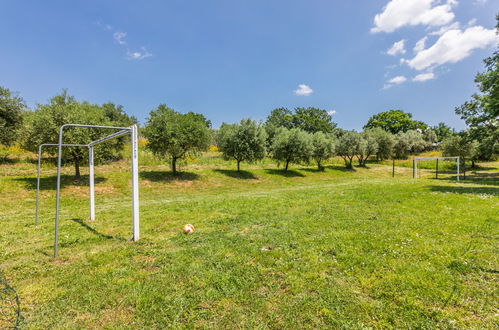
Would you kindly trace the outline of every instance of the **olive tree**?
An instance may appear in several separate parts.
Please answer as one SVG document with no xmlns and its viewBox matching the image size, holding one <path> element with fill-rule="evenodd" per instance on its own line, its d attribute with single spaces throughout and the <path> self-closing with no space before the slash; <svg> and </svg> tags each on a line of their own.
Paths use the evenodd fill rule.
<svg viewBox="0 0 499 330">
<path fill-rule="evenodd" d="M 207 150 L 210 140 L 210 131 L 209 122 L 201 115 L 190 112 L 185 114 L 179 113 L 163 104 L 161 104 L 156 109 L 151 111 L 147 120 L 143 134 L 148 139 L 148 143 L 147 147 L 158 157 L 169 159 L 173 173 L 177 174 L 177 161 L 190 155 L 194 155 L 199 152 Z"/>
<path fill-rule="evenodd" d="M 264 127 L 253 120 L 249 119 L 243 119 L 240 123 L 232 125 L 223 124 L 220 128 L 217 135 L 217 144 L 225 159 L 234 159 L 237 163 L 237 171 L 240 172 L 240 163 L 243 161 L 252 162 L 263 159 L 266 154 L 266 140 L 267 136 Z"/>
<path fill-rule="evenodd" d="M 394 135 L 378 127 L 374 128 L 364 130 L 364 133 L 374 138 L 378 146 L 377 150 L 376 155 L 377 160 L 383 160 L 388 159 L 392 157 L 393 149 L 395 143 L 395 139 Z"/>
<path fill-rule="evenodd" d="M 366 131 L 361 134 L 361 139 L 357 146 L 357 158 L 360 166 L 365 166 L 367 161 L 371 155 L 375 155 L 378 150 L 378 143 L 374 135 L 370 131 Z"/>
<path fill-rule="evenodd" d="M 332 135 L 328 135 L 322 132 L 317 132 L 312 135 L 312 143 L 313 147 L 312 154 L 312 159 L 314 159 L 317 164 L 319 170 L 323 170 L 322 162 L 330 158 L 334 155 L 335 147 L 335 141 Z"/>
<path fill-rule="evenodd" d="M 25 149 L 36 152 L 40 144 L 47 143 L 58 143 L 59 131 L 60 126 L 67 124 L 80 124 L 114 126 L 127 126 L 132 123 L 131 119 L 123 120 L 113 120 L 107 116 L 102 107 L 86 102 L 79 102 L 65 90 L 60 94 L 55 96 L 49 100 L 48 104 L 39 104 L 33 113 L 27 117 L 26 129 L 27 131 L 24 137 L 23 146 Z M 64 131 L 64 143 L 79 144 L 86 144 L 110 134 L 111 132 L 100 129 L 71 127 L 67 127 Z M 109 160 L 115 160 L 121 157 L 120 151 L 124 143 L 124 138 L 120 139 L 114 139 L 100 145 L 96 148 L 94 157 L 96 161 Z M 62 160 L 66 163 L 70 163 L 74 164 L 76 180 L 80 178 L 80 166 L 86 164 L 88 157 L 88 149 L 83 147 L 72 147 L 63 149 Z M 53 147 L 45 150 L 51 155 L 57 155 L 58 149 Z"/>
<path fill-rule="evenodd" d="M 336 146 L 336 154 L 343 158 L 346 168 L 352 168 L 352 162 L 358 151 L 359 145 L 361 143 L 362 139 L 361 135 L 357 132 L 353 131 L 345 131 L 340 137 Z"/>
<path fill-rule="evenodd" d="M 423 151 L 427 145 L 427 143 L 424 139 L 423 134 L 415 130 L 410 130 L 406 132 L 399 132 L 396 136 L 396 140 L 394 148 L 395 157 L 399 159 L 407 158 L 409 154 L 413 153 L 417 153 Z"/>
<path fill-rule="evenodd" d="M 472 140 L 466 136 L 453 136 L 444 140 L 441 145 L 443 156 L 456 157 L 460 157 L 460 161 L 465 164 L 466 159 L 474 160 L 474 156 L 477 152 L 478 142 Z M 471 166 L 474 167 L 474 162 Z"/>
<path fill-rule="evenodd" d="M 272 145 L 272 158 L 280 162 L 285 162 L 285 171 L 287 171 L 290 163 L 294 163 L 309 162 L 312 155 L 313 147 L 311 135 L 303 130 L 296 128 L 290 129 L 280 128 L 277 132 Z"/>
<path fill-rule="evenodd" d="M 22 98 L 12 93 L 12 92 L 5 88 L 0 87 L 0 144 L 8 146 L 17 140 L 19 131 L 22 126 L 23 114 L 26 109 L 26 106 Z"/>
</svg>

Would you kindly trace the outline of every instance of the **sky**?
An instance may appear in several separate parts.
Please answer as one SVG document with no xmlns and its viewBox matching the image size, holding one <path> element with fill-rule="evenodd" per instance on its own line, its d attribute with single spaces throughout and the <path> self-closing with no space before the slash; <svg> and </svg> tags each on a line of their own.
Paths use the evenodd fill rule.
<svg viewBox="0 0 499 330">
<path fill-rule="evenodd" d="M 494 29 L 499 8 L 499 0 L 237 0 L 183 0 L 111 1 L 107 0 L 57 1 L 0 0 L 0 85 L 20 93 L 32 110 L 66 88 L 77 99 L 99 104 L 111 102 L 121 105 L 144 124 L 149 112 L 162 103 L 181 112 L 193 111 L 204 114 L 217 127 L 223 122 L 233 123 L 248 117 L 263 121 L 273 108 L 317 107 L 327 110 L 340 127 L 347 129 L 361 129 L 371 115 L 391 109 L 401 109 L 412 113 L 414 118 L 434 125 L 442 121 L 459 130 L 466 126 L 454 113 L 454 108 L 469 99 L 476 90 L 474 75 L 484 70 L 483 59 L 491 55 L 499 41 Z"/>
</svg>

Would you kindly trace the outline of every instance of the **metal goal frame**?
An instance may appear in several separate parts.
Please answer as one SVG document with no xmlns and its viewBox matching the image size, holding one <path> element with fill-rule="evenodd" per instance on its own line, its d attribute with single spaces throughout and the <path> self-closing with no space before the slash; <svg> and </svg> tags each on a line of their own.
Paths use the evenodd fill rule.
<svg viewBox="0 0 499 330">
<path fill-rule="evenodd" d="M 457 168 L 456 177 L 458 182 L 460 179 L 460 157 L 414 157 L 413 160 L 413 178 L 415 179 L 418 177 L 417 172 L 417 165 L 419 160 L 434 160 L 436 161 L 436 165 L 435 178 L 439 179 L 438 178 L 438 163 L 439 159 L 454 159 L 456 160 Z"/>
<path fill-rule="evenodd" d="M 59 217 L 60 207 L 60 198 L 62 151 L 62 147 L 88 147 L 89 153 L 89 182 L 90 198 L 89 202 L 90 212 L 90 220 L 95 220 L 95 196 L 94 173 L 94 147 L 99 144 L 112 139 L 125 135 L 130 134 L 132 150 L 132 160 L 131 164 L 132 172 L 132 216 L 133 224 L 132 229 L 133 237 L 133 241 L 138 241 L 140 236 L 139 198 L 138 173 L 138 133 L 137 124 L 127 127 L 105 126 L 97 125 L 65 124 L 60 127 L 59 132 L 58 144 L 43 144 L 39 146 L 38 155 L 38 170 L 36 200 L 36 213 L 35 224 L 38 225 L 39 207 L 40 175 L 42 148 L 48 146 L 58 146 L 57 176 L 56 197 L 55 231 L 54 234 L 54 257 L 58 256 Z M 118 130 L 119 131 L 87 144 L 67 144 L 63 143 L 63 134 L 66 127 L 92 128 Z"/>
</svg>

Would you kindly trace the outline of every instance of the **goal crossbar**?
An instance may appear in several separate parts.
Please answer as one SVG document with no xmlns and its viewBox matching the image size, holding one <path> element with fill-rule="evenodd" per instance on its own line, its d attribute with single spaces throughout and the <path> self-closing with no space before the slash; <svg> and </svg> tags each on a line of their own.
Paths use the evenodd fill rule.
<svg viewBox="0 0 499 330">
<path fill-rule="evenodd" d="M 62 162 L 62 147 L 87 147 L 89 151 L 89 176 L 90 198 L 90 220 L 95 220 L 95 205 L 94 182 L 94 146 L 109 140 L 128 134 L 131 136 L 132 154 L 132 199 L 133 239 L 135 241 L 139 240 L 140 231 L 139 208 L 138 173 L 138 141 L 137 126 L 135 125 L 128 127 L 104 126 L 98 125 L 67 124 L 60 126 L 59 133 L 59 140 L 57 144 L 43 144 L 39 146 L 38 161 L 37 193 L 36 198 L 36 217 L 35 222 L 38 226 L 39 201 L 40 179 L 40 171 L 42 148 L 46 146 L 58 146 L 57 176 L 56 197 L 55 231 L 54 234 L 54 257 L 58 256 L 59 217 L 60 205 L 61 168 Z M 119 131 L 87 144 L 67 144 L 63 143 L 63 135 L 65 127 L 95 128 L 102 129 L 113 129 Z"/>
<path fill-rule="evenodd" d="M 436 162 L 436 168 L 435 175 L 436 173 L 436 178 L 438 178 L 438 161 L 441 159 L 452 159 L 456 160 L 457 168 L 456 175 L 457 181 L 461 180 L 460 179 L 460 157 L 414 157 L 413 160 L 413 178 L 417 178 L 417 164 L 419 160 L 435 160 Z"/>
</svg>

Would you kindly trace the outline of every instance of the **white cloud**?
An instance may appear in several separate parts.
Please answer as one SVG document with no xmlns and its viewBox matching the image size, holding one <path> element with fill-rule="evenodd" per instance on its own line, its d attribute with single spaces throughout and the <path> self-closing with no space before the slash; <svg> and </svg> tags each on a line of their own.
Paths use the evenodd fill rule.
<svg viewBox="0 0 499 330">
<path fill-rule="evenodd" d="M 121 45 L 125 45 L 126 43 L 123 39 L 126 37 L 127 33 L 125 32 L 118 31 L 113 34 L 113 38 L 115 39 L 117 43 Z"/>
<path fill-rule="evenodd" d="M 422 82 L 434 79 L 437 77 L 431 72 L 427 73 L 424 73 L 416 75 L 412 80 L 418 82 Z"/>
<path fill-rule="evenodd" d="M 472 2 L 476 5 L 483 5 L 489 1 L 487 0 L 475 0 Z"/>
<path fill-rule="evenodd" d="M 388 81 L 389 83 L 394 84 L 399 84 L 404 83 L 407 79 L 406 77 L 402 76 L 397 76 L 393 78 Z"/>
<path fill-rule="evenodd" d="M 302 96 L 308 96 L 312 94 L 313 92 L 313 90 L 307 85 L 303 84 L 299 84 L 297 89 L 293 92 L 297 95 Z"/>
<path fill-rule="evenodd" d="M 332 116 L 336 114 L 336 110 L 332 110 L 327 112 L 328 114 L 328 115 Z"/>
<path fill-rule="evenodd" d="M 425 49 L 425 45 L 428 38 L 428 37 L 425 36 L 425 37 L 421 39 L 418 41 L 413 49 L 415 53 L 416 52 L 417 53 Z"/>
<path fill-rule="evenodd" d="M 453 23 L 442 27 L 438 30 L 431 32 L 430 35 L 434 35 L 439 36 L 444 34 L 448 31 L 453 30 L 459 30 L 460 28 L 460 23 L 458 22 L 453 22 Z"/>
<path fill-rule="evenodd" d="M 470 55 L 474 49 L 483 48 L 493 45 L 499 41 L 494 29 L 486 29 L 481 26 L 470 27 L 463 31 L 459 30 L 451 30 L 444 33 L 432 46 L 417 53 L 413 59 L 403 61 L 412 68 L 418 70 L 423 70 L 431 67 L 435 67 L 447 63 L 454 63 L 462 60 Z"/>
<path fill-rule="evenodd" d="M 390 49 L 388 49 L 387 54 L 390 55 L 394 56 L 398 54 L 404 54 L 406 53 L 405 46 L 405 39 L 399 41 L 394 43 Z"/>
<path fill-rule="evenodd" d="M 146 49 L 145 47 L 141 47 L 141 51 L 130 52 L 128 49 L 127 54 L 127 58 L 130 60 L 141 60 L 148 57 L 152 56 L 154 54 L 149 53 Z"/>
<path fill-rule="evenodd" d="M 439 4 L 442 0 L 390 0 L 387 5 L 383 8 L 383 12 L 376 15 L 374 19 L 374 26 L 371 30 L 372 33 L 383 32 L 390 33 L 404 26 L 414 26 L 419 25 L 440 26 L 452 22 L 455 16 L 452 10 L 453 5 L 457 4 L 457 0 L 448 0 L 443 4 Z"/>
</svg>

